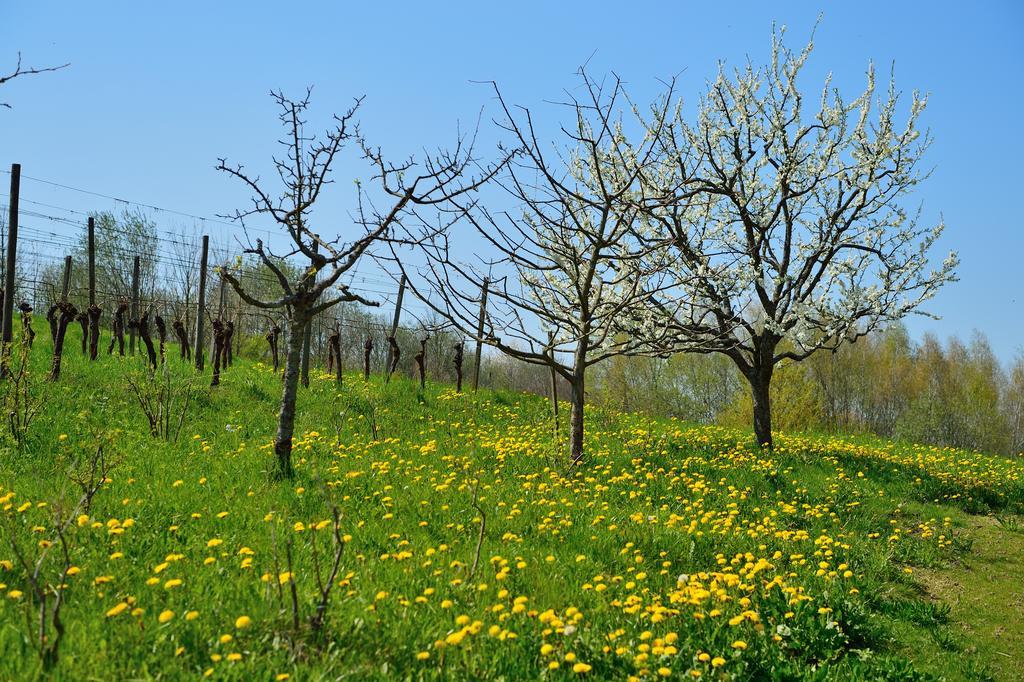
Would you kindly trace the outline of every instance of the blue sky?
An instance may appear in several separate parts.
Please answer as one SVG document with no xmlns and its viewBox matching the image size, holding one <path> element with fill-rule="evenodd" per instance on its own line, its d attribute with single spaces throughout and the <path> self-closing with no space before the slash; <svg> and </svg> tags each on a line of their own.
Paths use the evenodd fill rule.
<svg viewBox="0 0 1024 682">
<path fill-rule="evenodd" d="M 539 109 L 573 85 L 576 68 L 588 59 L 591 73 L 617 72 L 639 100 L 657 91 L 657 79 L 680 75 L 680 93 L 692 103 L 720 60 L 733 64 L 767 59 L 772 21 L 787 25 L 790 45 L 802 46 L 821 11 L 808 81 L 815 89 L 829 70 L 838 86 L 851 96 L 861 91 L 869 59 L 884 71 L 894 62 L 898 86 L 931 93 L 924 121 L 936 139 L 928 157 L 935 171 L 916 194 L 928 222 L 943 216 L 948 226 L 938 252 L 959 251 L 961 281 L 946 288 L 928 308 L 942 320 L 910 320 L 912 332 L 967 337 L 976 329 L 986 332 L 999 356 L 1007 361 L 1024 346 L 1024 299 L 1020 294 L 1024 228 L 1020 207 L 1024 138 L 1018 132 L 1024 113 L 1024 2 L 787 2 L 663 2 L 429 3 L 255 2 L 97 3 L 0 1 L 0 72 L 12 66 L 18 49 L 31 66 L 71 62 L 66 71 L 12 81 L 1 93 L 14 109 L 0 109 L 0 166 L 21 162 L 24 175 L 208 217 L 245 204 L 245 190 L 213 169 L 220 156 L 265 169 L 279 130 L 267 91 L 275 87 L 294 94 L 315 85 L 313 123 L 347 107 L 355 95 L 367 95 L 361 118 L 365 135 L 396 159 L 454 141 L 456 130 L 495 113 L 491 93 L 476 81 L 496 79 L 509 99 Z M 337 168 L 337 190 L 320 215 L 323 232 L 352 229 L 346 214 L 352 178 L 370 175 L 354 152 Z M 22 197 L 84 211 L 117 207 L 110 201 L 25 180 Z M 208 224 L 216 239 L 227 240 L 230 227 Z M 169 229 L 188 218 L 155 215 Z"/>
</svg>

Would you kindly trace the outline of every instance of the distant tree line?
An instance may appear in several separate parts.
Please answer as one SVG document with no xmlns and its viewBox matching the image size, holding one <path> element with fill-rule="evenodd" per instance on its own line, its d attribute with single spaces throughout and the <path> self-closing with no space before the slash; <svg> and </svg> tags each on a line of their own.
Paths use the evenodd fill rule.
<svg viewBox="0 0 1024 682">
<path fill-rule="evenodd" d="M 775 425 L 778 430 L 876 434 L 887 438 L 1017 456 L 1024 452 L 1024 351 L 1007 367 L 994 354 L 985 335 L 976 331 L 968 343 L 954 337 L 943 342 L 931 333 L 914 342 L 903 325 L 895 325 L 832 351 L 819 351 L 803 362 L 782 364 L 772 385 Z M 686 421 L 749 427 L 750 391 L 731 363 L 721 357 L 689 354 L 667 358 L 617 358 L 604 366 L 595 388 L 595 401 L 614 408 L 676 416 Z"/>
</svg>

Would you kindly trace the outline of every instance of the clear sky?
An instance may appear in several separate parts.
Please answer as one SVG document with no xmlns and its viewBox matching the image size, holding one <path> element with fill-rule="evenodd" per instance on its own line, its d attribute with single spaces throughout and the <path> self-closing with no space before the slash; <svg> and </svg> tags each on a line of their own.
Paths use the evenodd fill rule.
<svg viewBox="0 0 1024 682">
<path fill-rule="evenodd" d="M 269 88 L 296 94 L 313 84 L 315 119 L 346 108 L 354 96 L 367 95 L 361 118 L 366 136 L 396 158 L 452 142 L 458 128 L 495 114 L 490 91 L 473 81 L 496 80 L 512 101 L 539 108 L 573 86 L 576 67 L 588 60 L 590 73 L 617 72 L 640 99 L 655 92 L 658 78 L 680 75 L 681 94 L 692 103 L 720 60 L 733 64 L 767 59 L 772 21 L 787 25 L 790 45 L 802 46 L 821 11 L 809 73 L 815 91 L 827 71 L 850 97 L 861 92 L 869 59 L 884 73 L 894 63 L 898 86 L 931 93 L 924 121 L 936 139 L 929 156 L 935 172 L 917 191 L 926 222 L 943 216 L 949 228 L 937 251 L 957 250 L 962 257 L 961 281 L 946 288 L 928 308 L 942 320 L 910 320 L 911 331 L 968 337 L 975 328 L 985 332 L 1004 361 L 1024 347 L 1022 174 L 1024 106 L 1024 2 L 658 2 L 256 2 L 63 2 L 0 0 L 0 73 L 12 69 L 18 49 L 31 66 L 71 62 L 68 70 L 11 81 L 0 93 L 14 108 L 0 110 L 0 167 L 20 161 L 25 175 L 139 202 L 205 216 L 228 213 L 246 201 L 244 189 L 213 169 L 219 156 L 264 169 L 278 133 Z M 109 201 L 25 180 L 22 197 L 82 211 L 112 208 Z M 319 218 L 352 230 L 346 211 L 350 178 L 370 175 L 354 152 L 338 167 L 338 193 Z M 223 240 L 230 227 L 212 224 L 206 227 Z M 0 175 L 0 203 L 6 203 L 7 175 Z M 155 215 L 166 226 L 178 217 Z"/>
</svg>

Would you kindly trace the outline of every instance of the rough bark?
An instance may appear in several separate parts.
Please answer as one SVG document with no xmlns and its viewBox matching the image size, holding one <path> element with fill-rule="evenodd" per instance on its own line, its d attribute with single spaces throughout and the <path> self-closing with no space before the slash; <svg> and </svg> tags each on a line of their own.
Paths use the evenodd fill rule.
<svg viewBox="0 0 1024 682">
<path fill-rule="evenodd" d="M 368 382 L 370 374 L 370 361 L 373 348 L 373 342 L 371 337 L 368 337 L 364 345 L 364 380 Z"/>
<path fill-rule="evenodd" d="M 577 465 L 582 464 L 584 453 L 583 445 L 584 429 L 585 389 L 584 376 L 583 372 L 578 372 L 571 381 L 570 399 L 571 403 L 570 426 L 570 454 L 572 464 Z"/>
<path fill-rule="evenodd" d="M 214 342 L 213 357 L 213 373 L 211 381 L 211 386 L 219 386 L 220 371 L 225 364 L 226 357 L 225 346 L 227 336 L 227 332 L 224 323 L 219 319 L 214 319 L 212 325 Z"/>
<path fill-rule="evenodd" d="M 83 310 L 76 315 L 75 320 L 79 322 L 82 331 L 81 348 L 83 355 L 88 355 L 88 314 L 86 310 Z"/>
<path fill-rule="evenodd" d="M 59 306 L 55 303 L 47 310 L 46 317 L 49 327 L 51 335 L 51 343 L 55 345 L 58 325 L 58 320 Z"/>
<path fill-rule="evenodd" d="M 278 341 L 281 330 L 275 323 L 265 337 L 267 341 L 272 355 L 273 369 L 274 373 L 276 374 L 279 368 L 279 362 Z"/>
<path fill-rule="evenodd" d="M 179 354 L 181 359 L 191 361 L 191 347 L 188 338 L 187 330 L 185 328 L 181 320 L 179 319 L 172 322 L 172 327 L 178 339 L 179 345 Z"/>
<path fill-rule="evenodd" d="M 288 335 L 283 380 L 283 390 L 278 419 L 278 430 L 276 435 L 274 448 L 278 467 L 278 474 L 284 477 L 290 477 L 293 473 L 291 461 L 292 441 L 295 417 L 297 392 L 299 380 L 304 334 L 308 321 L 299 314 L 293 313 Z"/>
<path fill-rule="evenodd" d="M 97 359 L 100 333 L 100 320 L 102 313 L 101 308 L 95 304 L 91 304 L 87 310 L 89 321 L 89 332 L 90 338 L 89 357 L 92 362 Z"/>
<path fill-rule="evenodd" d="M 31 313 L 22 313 L 23 331 L 23 342 L 30 351 L 34 343 L 34 339 L 36 335 L 32 327 L 32 317 Z"/>
<path fill-rule="evenodd" d="M 425 389 L 425 361 L 426 345 L 430 338 L 428 337 L 421 340 L 421 346 L 420 351 L 416 354 L 414 358 L 417 366 L 421 389 Z"/>
<path fill-rule="evenodd" d="M 78 310 L 71 304 L 67 302 L 61 302 L 60 307 L 61 312 L 58 322 L 57 332 L 54 346 L 53 359 L 51 371 L 49 378 L 52 381 L 58 381 L 60 374 L 62 355 L 64 342 L 68 325 L 74 320 Z"/>
<path fill-rule="evenodd" d="M 340 345 L 340 336 L 336 341 L 335 350 L 336 364 L 335 368 L 336 376 L 336 384 L 340 387 L 343 383 L 343 366 Z"/>
<path fill-rule="evenodd" d="M 327 360 L 326 364 L 328 373 L 332 373 L 334 368 L 335 358 L 334 349 L 339 340 L 339 335 L 336 331 L 328 337 L 327 344 Z"/>
<path fill-rule="evenodd" d="M 160 363 L 163 364 L 165 360 L 166 325 L 164 320 L 160 315 L 156 315 L 154 319 L 158 333 L 159 341 L 159 351 Z"/>
<path fill-rule="evenodd" d="M 328 373 L 336 372 L 336 384 L 342 385 L 342 364 L 340 346 L 340 332 L 336 331 L 328 337 L 328 356 L 327 369 Z"/>
<path fill-rule="evenodd" d="M 146 348 L 149 363 L 154 371 L 157 367 L 157 355 L 151 337 L 149 319 L 150 312 L 148 309 L 133 325 L 138 331 L 140 337 Z"/>
<path fill-rule="evenodd" d="M 773 444 L 771 428 L 771 413 L 770 384 L 772 373 L 770 365 L 768 370 L 752 371 L 748 377 L 751 386 L 753 409 L 753 419 L 754 431 L 757 444 L 763 448 L 771 448 Z"/>
<path fill-rule="evenodd" d="M 22 343 L 30 350 L 34 343 L 34 339 L 36 335 L 32 327 L 32 316 L 33 308 L 23 301 L 19 306 L 21 313 L 23 328 L 23 332 Z"/>
<path fill-rule="evenodd" d="M 124 327 L 125 329 L 124 315 L 128 308 L 128 302 L 122 299 L 115 311 L 114 315 L 111 341 L 108 348 L 108 355 L 112 353 L 116 342 L 119 350 L 119 355 L 124 356 Z"/>
<path fill-rule="evenodd" d="M 391 361 L 390 365 L 387 369 L 387 374 L 385 383 L 389 383 L 392 376 L 398 366 L 401 354 L 401 350 L 394 336 L 389 336 L 387 340 L 391 351 Z"/>
<path fill-rule="evenodd" d="M 462 393 L 463 370 L 464 348 L 463 344 L 461 342 L 454 345 L 454 352 L 453 363 L 456 375 L 456 387 L 457 393 Z"/>
</svg>

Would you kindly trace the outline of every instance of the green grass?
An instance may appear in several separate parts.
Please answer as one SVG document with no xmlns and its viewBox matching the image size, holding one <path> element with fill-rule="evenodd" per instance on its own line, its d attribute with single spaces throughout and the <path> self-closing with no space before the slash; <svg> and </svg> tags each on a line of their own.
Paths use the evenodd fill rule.
<svg viewBox="0 0 1024 682">
<path fill-rule="evenodd" d="M 1022 537 L 1012 527 L 1024 504 L 1024 467 L 1008 460 L 933 448 L 821 437 L 780 436 L 773 454 L 752 450 L 748 434 L 596 410 L 588 412 L 587 463 L 570 470 L 542 399 L 504 392 L 456 395 L 449 386 L 346 377 L 342 389 L 320 372 L 300 394 L 294 480 L 275 480 L 271 442 L 281 381 L 262 366 L 239 361 L 212 391 L 202 375 L 177 443 L 152 437 L 124 377 L 142 373 L 142 360 L 104 357 L 89 364 L 71 347 L 60 384 L 39 383 L 50 352 L 38 343 L 32 361 L 42 408 L 20 449 L 5 433 L 0 468 L 0 569 L 0 678 L 111 679 L 275 679 L 602 679 L 772 678 L 777 679 L 1013 679 L 1021 633 L 1011 597 L 1022 583 L 1020 562 L 1000 561 L 984 548 Z M 67 579 L 61 616 L 65 627 L 57 664 L 45 672 L 35 648 L 39 612 L 13 546 L 33 559 L 80 494 L 68 474 L 81 471 L 100 441 L 115 466 L 87 512 L 68 531 L 72 564 L 81 571 Z M 320 633 L 309 626 L 319 597 L 314 556 L 323 576 L 331 559 L 333 506 L 340 512 L 339 534 L 348 537 Z M 54 547 L 42 565 L 42 577 L 57 585 L 62 563 Z M 174 359 L 169 364 L 178 397 L 194 373 Z M 978 522 L 977 512 L 1000 515 L 1005 525 Z M 944 575 L 975 600 L 957 600 Z M 977 566 L 986 566 L 988 582 L 976 579 Z M 290 590 L 294 583 L 298 629 Z"/>
</svg>

